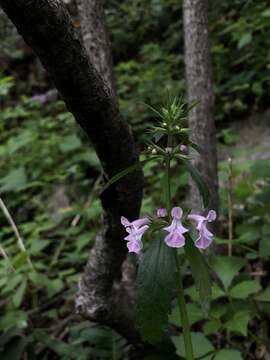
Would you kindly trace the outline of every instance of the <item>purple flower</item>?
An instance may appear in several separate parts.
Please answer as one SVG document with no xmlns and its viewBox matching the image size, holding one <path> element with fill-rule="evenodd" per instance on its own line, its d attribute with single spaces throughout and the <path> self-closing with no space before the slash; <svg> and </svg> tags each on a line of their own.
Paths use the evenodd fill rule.
<svg viewBox="0 0 270 360">
<path fill-rule="evenodd" d="M 156 213 L 158 218 L 162 218 L 167 216 L 167 210 L 164 208 L 158 208 Z"/>
<path fill-rule="evenodd" d="M 141 239 L 144 233 L 149 227 L 147 224 L 149 223 L 149 219 L 147 217 L 135 220 L 133 222 L 129 222 L 129 220 L 122 216 L 121 219 L 121 224 L 125 227 L 127 232 L 129 235 L 124 238 L 124 239 L 128 241 L 127 246 L 129 252 L 134 252 L 138 254 L 141 250 L 142 250 L 143 246 Z"/>
<path fill-rule="evenodd" d="M 182 224 L 180 220 L 182 216 L 183 212 L 181 208 L 179 207 L 174 207 L 171 212 L 171 214 L 173 219 L 171 225 L 163 229 L 169 233 L 165 238 L 165 242 L 169 247 L 178 248 L 183 247 L 185 244 L 185 238 L 183 234 L 188 231 Z"/>
<path fill-rule="evenodd" d="M 197 222 L 197 224 L 196 228 L 199 232 L 199 236 L 197 240 L 195 241 L 195 245 L 197 248 L 204 249 L 208 248 L 211 244 L 213 240 L 213 236 L 214 236 L 207 228 L 207 223 L 209 222 L 213 222 L 216 218 L 216 213 L 214 210 L 210 210 L 207 216 L 205 217 L 201 215 L 192 214 L 188 215 L 188 219 Z"/>
<path fill-rule="evenodd" d="M 38 94 L 34 95 L 32 98 L 31 96 L 31 101 L 38 102 L 41 104 L 42 104 L 46 103 L 47 99 L 47 95 L 45 94 Z"/>
</svg>

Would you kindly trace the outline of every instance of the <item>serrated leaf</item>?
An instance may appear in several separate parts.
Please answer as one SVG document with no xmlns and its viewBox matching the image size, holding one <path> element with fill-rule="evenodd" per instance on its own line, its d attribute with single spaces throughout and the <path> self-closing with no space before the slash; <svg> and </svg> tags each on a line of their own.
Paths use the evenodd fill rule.
<svg viewBox="0 0 270 360">
<path fill-rule="evenodd" d="M 210 195 L 209 190 L 202 176 L 199 172 L 191 163 L 191 162 L 182 158 L 180 158 L 181 162 L 182 162 L 189 173 L 192 179 L 195 183 L 203 200 L 203 203 L 205 207 L 207 207 L 209 202 Z"/>
<path fill-rule="evenodd" d="M 251 316 L 249 312 L 247 311 L 240 311 L 236 313 L 235 313 L 232 319 L 225 323 L 224 327 L 229 331 L 236 332 L 237 332 L 243 335 L 243 336 L 247 336 L 247 330 L 248 324 L 251 319 Z"/>
<path fill-rule="evenodd" d="M 234 360 L 243 360 L 243 358 L 241 354 L 238 350 L 228 349 L 225 349 L 218 351 L 214 358 L 214 360 L 229 360 L 227 359 Z"/>
<path fill-rule="evenodd" d="M 254 294 L 260 291 L 261 290 L 261 286 L 257 281 L 253 280 L 247 280 L 241 282 L 236 285 L 231 289 L 230 289 L 229 293 L 231 297 L 239 299 L 246 299 L 249 295 Z"/>
<path fill-rule="evenodd" d="M 185 247 L 185 252 L 188 259 L 191 267 L 191 271 L 195 282 L 195 285 L 199 295 L 199 300 L 203 310 L 206 313 L 208 313 L 210 307 L 211 295 L 211 282 L 209 268 L 203 256 L 200 252 L 195 246 L 193 240 L 188 235 Z"/>
<path fill-rule="evenodd" d="M 202 333 L 198 333 L 192 332 L 191 335 L 193 347 L 194 354 L 194 358 L 197 359 L 207 355 L 207 354 L 212 352 L 214 349 L 213 345 L 211 343 Z M 175 337 L 172 337 L 173 342 L 176 348 L 176 353 L 183 358 L 186 359 L 184 340 L 183 335 L 178 336 L 180 337 L 173 336 Z M 207 359 L 206 357 L 203 359 Z"/>
<path fill-rule="evenodd" d="M 171 310 L 171 302 L 175 294 L 176 282 L 176 267 L 173 249 L 166 246 L 163 239 L 157 239 L 152 241 L 150 246 L 146 252 L 139 266 L 137 281 L 137 296 L 136 319 L 137 325 L 144 340 L 152 343 L 156 343 L 160 341 L 164 329 L 168 322 L 168 315 Z"/>
<path fill-rule="evenodd" d="M 226 291 L 230 286 L 232 281 L 239 271 L 245 264 L 245 260 L 241 258 L 236 257 L 218 256 L 214 256 L 216 257 L 212 257 L 210 262 L 213 269 L 216 273 L 223 284 Z"/>
</svg>

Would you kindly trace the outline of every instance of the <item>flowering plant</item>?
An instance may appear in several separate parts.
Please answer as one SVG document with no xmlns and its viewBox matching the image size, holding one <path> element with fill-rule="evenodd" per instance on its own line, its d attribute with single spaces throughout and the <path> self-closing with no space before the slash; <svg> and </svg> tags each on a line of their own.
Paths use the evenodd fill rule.
<svg viewBox="0 0 270 360">
<path fill-rule="evenodd" d="M 188 259 L 191 269 L 203 308 L 207 310 L 210 302 L 211 288 L 208 266 L 202 251 L 208 248 L 213 240 L 213 234 L 207 226 L 216 219 L 216 212 L 212 209 L 204 216 L 204 208 L 200 214 L 189 213 L 178 206 L 173 206 L 173 199 L 171 193 L 171 163 L 175 160 L 183 165 L 197 185 L 206 209 L 207 207 L 209 192 L 199 172 L 193 167 L 188 151 L 190 147 L 199 152 L 198 146 L 189 139 L 189 129 L 184 127 L 184 122 L 190 109 L 181 99 L 173 98 L 166 107 L 162 108 L 160 112 L 153 109 L 160 119 L 159 124 L 149 129 L 150 137 L 148 147 L 144 154 L 147 159 L 126 169 L 110 180 L 107 186 L 149 161 L 158 161 L 164 169 L 166 180 L 165 188 L 166 202 L 163 207 L 157 209 L 155 216 L 151 215 L 131 221 L 122 214 L 121 223 L 125 228 L 127 235 L 124 239 L 127 243 L 128 251 L 138 254 L 144 253 L 142 260 L 140 261 L 137 279 L 137 305 L 136 320 L 143 338 L 151 343 L 159 342 L 168 321 L 172 301 L 177 297 L 181 318 L 186 356 L 188 360 L 194 359 L 192 341 L 186 307 L 181 271 L 182 265 Z M 145 253 L 142 238 L 148 232 L 151 238 L 150 244 Z M 192 236 L 192 226 L 195 222 L 197 234 L 194 240 Z M 178 251 L 181 247 L 184 251 L 180 258 Z"/>
</svg>

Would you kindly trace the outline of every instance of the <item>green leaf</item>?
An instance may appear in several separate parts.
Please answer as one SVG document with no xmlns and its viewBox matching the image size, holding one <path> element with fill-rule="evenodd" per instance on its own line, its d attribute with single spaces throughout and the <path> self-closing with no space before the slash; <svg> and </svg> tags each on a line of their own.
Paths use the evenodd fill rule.
<svg viewBox="0 0 270 360">
<path fill-rule="evenodd" d="M 25 348 L 28 344 L 28 342 L 26 338 L 21 336 L 15 336 L 2 350 L 0 347 L 0 353 L 1 359 L 10 360 L 19 360 L 24 358 L 23 353 L 25 349 Z"/>
<path fill-rule="evenodd" d="M 213 319 L 206 322 L 203 327 L 203 331 L 205 335 L 214 334 L 212 333 L 217 333 L 222 326 L 222 325 L 221 321 L 217 319 Z"/>
<path fill-rule="evenodd" d="M 238 350 L 228 349 L 224 349 L 219 351 L 218 351 L 214 358 L 214 360 L 243 360 L 243 358 L 241 354 Z"/>
<path fill-rule="evenodd" d="M 26 251 L 22 251 L 24 252 L 21 252 L 13 258 L 12 263 L 12 264 L 15 269 L 19 269 L 23 267 L 23 266 L 27 264 L 28 258 L 28 253 Z"/>
<path fill-rule="evenodd" d="M 149 158 L 142 161 L 140 161 L 134 164 L 120 172 L 111 178 L 107 183 L 103 189 L 103 191 L 113 184 L 114 183 L 121 179 L 121 178 L 134 171 L 141 166 L 142 166 L 148 162 L 154 159 L 150 158 Z"/>
<path fill-rule="evenodd" d="M 214 256 L 216 257 L 212 257 L 210 262 L 211 266 L 214 270 L 222 282 L 224 286 L 225 290 L 228 290 L 234 278 L 238 273 L 241 268 L 245 265 L 245 260 L 241 258 L 236 257 L 218 256 Z"/>
<path fill-rule="evenodd" d="M 240 39 L 238 43 L 238 48 L 240 49 L 249 44 L 252 40 L 252 33 L 245 33 Z"/>
<path fill-rule="evenodd" d="M 1 179 L 0 180 L 0 186 L 1 184 L 0 190 L 1 192 L 14 191 L 18 191 L 24 188 L 27 182 L 27 176 L 26 178 L 25 168 L 22 166 L 18 168 L 11 170 L 6 176 Z"/>
<path fill-rule="evenodd" d="M 262 12 L 262 16 L 265 17 L 270 17 L 270 8 L 267 9 Z"/>
<path fill-rule="evenodd" d="M 239 299 L 246 299 L 249 295 L 254 294 L 260 291 L 261 290 L 261 286 L 257 281 L 253 280 L 246 280 L 236 285 L 231 289 L 230 289 L 229 293 L 231 297 Z"/>
<path fill-rule="evenodd" d="M 193 332 L 191 334 L 193 347 L 194 355 L 195 359 L 203 357 L 205 355 L 214 351 L 214 348 L 210 341 L 201 333 L 197 333 Z M 177 355 L 178 355 L 186 359 L 184 340 L 183 335 L 178 336 L 180 337 L 173 336 L 172 339 L 175 346 Z"/>
<path fill-rule="evenodd" d="M 27 286 L 27 281 L 25 278 L 17 289 L 15 293 L 12 298 L 13 303 L 16 308 L 20 307 L 21 304 L 23 300 Z"/>
<path fill-rule="evenodd" d="M 78 355 L 76 347 L 72 345 L 66 343 L 51 336 L 50 336 L 44 331 L 40 329 L 35 329 L 33 332 L 34 336 L 38 339 L 37 340 L 46 345 L 49 349 L 53 350 L 56 354 L 67 357 L 67 359 L 74 359 L 78 358 Z"/>
<path fill-rule="evenodd" d="M 199 300 L 201 304 L 202 308 L 205 313 L 208 313 L 210 307 L 211 295 L 211 281 L 210 277 L 209 268 L 203 256 L 200 252 L 195 246 L 193 241 L 188 235 L 185 247 L 185 252 L 191 266 L 192 273 L 195 283 L 196 288 L 199 294 Z"/>
<path fill-rule="evenodd" d="M 206 207 L 208 206 L 210 193 L 209 194 L 209 190 L 202 176 L 196 168 L 192 165 L 190 161 L 178 157 L 182 162 L 186 168 L 190 175 L 193 180 L 196 184 L 200 194 L 202 197 L 205 208 Z"/>
<path fill-rule="evenodd" d="M 254 297 L 255 300 L 265 302 L 270 302 L 270 287 L 269 287 L 262 292 Z"/>
<path fill-rule="evenodd" d="M 205 317 L 201 309 L 201 308 L 194 304 L 191 303 L 186 305 L 189 320 L 189 324 L 192 325 L 199 321 L 204 319 Z M 179 313 L 179 308 L 177 305 L 173 310 L 169 318 L 170 323 L 171 323 L 179 327 L 181 327 L 182 326 L 180 312 Z"/>
<path fill-rule="evenodd" d="M 243 335 L 243 336 L 247 336 L 247 330 L 248 324 L 251 319 L 251 316 L 249 312 L 245 310 L 244 311 L 240 311 L 234 314 L 233 318 L 227 322 L 225 323 L 224 327 L 229 331 L 233 332 L 237 332 Z"/>
<path fill-rule="evenodd" d="M 59 147 L 60 149 L 63 153 L 75 150 L 81 147 L 82 144 L 80 138 L 75 134 L 71 134 L 73 135 L 66 136 L 63 140 L 61 144 L 59 144 Z"/>
<path fill-rule="evenodd" d="M 142 335 L 143 339 L 151 343 L 157 343 L 161 338 L 164 329 L 168 322 L 168 315 L 171 310 L 171 301 L 175 294 L 176 280 L 176 267 L 173 249 L 166 246 L 163 239 L 157 239 L 152 241 L 139 266 L 137 281 L 137 296 L 136 319 L 137 325 Z"/>
</svg>

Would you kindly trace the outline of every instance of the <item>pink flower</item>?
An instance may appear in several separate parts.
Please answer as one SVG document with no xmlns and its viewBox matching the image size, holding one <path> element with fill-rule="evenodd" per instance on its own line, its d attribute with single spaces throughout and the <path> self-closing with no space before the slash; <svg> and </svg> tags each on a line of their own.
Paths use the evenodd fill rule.
<svg viewBox="0 0 270 360">
<path fill-rule="evenodd" d="M 181 208 L 179 207 L 174 207 L 171 212 L 171 215 L 173 219 L 171 225 L 163 229 L 169 233 L 165 238 L 165 242 L 169 247 L 178 248 L 183 247 L 185 244 L 185 238 L 183 234 L 188 231 L 182 224 L 180 220 L 182 216 L 183 212 Z"/>
<path fill-rule="evenodd" d="M 129 222 L 129 220 L 122 216 L 121 219 L 121 224 L 125 227 L 127 232 L 129 235 L 124 238 L 124 239 L 128 241 L 127 246 L 129 252 L 134 252 L 138 254 L 141 250 L 142 250 L 143 246 L 141 239 L 144 233 L 149 227 L 147 224 L 149 223 L 149 219 L 147 217 L 145 218 L 134 220 L 133 222 Z"/>
<path fill-rule="evenodd" d="M 158 218 L 162 218 L 167 216 L 167 210 L 164 208 L 158 208 L 156 213 Z"/>
<path fill-rule="evenodd" d="M 196 228 L 199 232 L 199 236 L 197 240 L 195 241 L 195 245 L 197 248 L 204 249 L 208 248 L 211 244 L 213 240 L 213 236 L 214 236 L 206 227 L 208 222 L 213 222 L 216 218 L 216 213 L 214 210 L 210 210 L 207 216 L 205 217 L 201 215 L 192 214 L 188 215 L 188 219 L 197 222 L 197 224 Z"/>
</svg>

